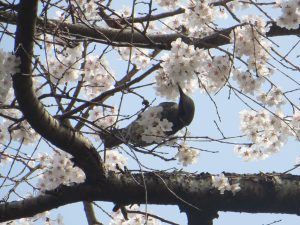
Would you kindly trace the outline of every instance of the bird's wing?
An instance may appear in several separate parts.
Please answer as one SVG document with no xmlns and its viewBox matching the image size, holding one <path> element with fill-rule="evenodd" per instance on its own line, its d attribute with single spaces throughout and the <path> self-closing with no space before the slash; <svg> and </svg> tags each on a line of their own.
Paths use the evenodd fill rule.
<svg viewBox="0 0 300 225">
<path fill-rule="evenodd" d="M 166 119 L 173 124 L 172 129 L 172 131 L 166 132 L 167 135 L 171 135 L 174 134 L 183 127 L 182 122 L 179 120 L 178 115 L 178 104 L 174 102 L 164 102 L 159 105 L 164 108 L 163 109 L 161 116 L 162 114 L 162 119 Z"/>
<path fill-rule="evenodd" d="M 174 102 L 163 102 L 158 105 L 164 108 L 171 108 L 175 107 L 176 108 L 177 107 L 178 109 L 178 104 Z"/>
</svg>

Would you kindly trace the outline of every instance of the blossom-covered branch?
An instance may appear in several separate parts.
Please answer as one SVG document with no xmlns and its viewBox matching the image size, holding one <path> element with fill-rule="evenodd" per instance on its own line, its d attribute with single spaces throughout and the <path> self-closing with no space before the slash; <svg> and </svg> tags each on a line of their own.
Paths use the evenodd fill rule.
<svg viewBox="0 0 300 225">
<path fill-rule="evenodd" d="M 144 178 L 147 186 L 148 204 L 161 204 L 184 205 L 187 203 L 199 210 L 208 208 L 220 211 L 226 211 L 256 213 L 260 212 L 298 214 L 300 213 L 298 205 L 299 200 L 299 187 L 298 182 L 294 182 L 300 180 L 299 176 L 276 174 L 248 174 L 242 175 L 225 173 L 227 177 L 232 183 L 240 182 L 241 190 L 235 194 L 227 190 L 222 194 L 213 185 L 211 174 L 189 175 L 180 172 L 166 173 L 145 173 L 143 178 L 141 174 L 121 175 L 117 178 L 114 176 L 109 177 L 108 181 L 109 185 L 105 187 L 93 186 L 86 184 L 81 184 L 69 186 L 63 186 L 59 187 L 53 191 L 49 191 L 45 194 L 20 201 L 0 204 L 0 221 L 5 221 L 25 217 L 30 217 L 38 213 L 71 203 L 82 201 L 112 201 L 119 204 L 140 204 L 145 203 L 144 189 L 140 184 Z"/>
<path fill-rule="evenodd" d="M 32 84 L 31 74 L 32 72 L 31 68 L 33 52 L 33 41 L 34 37 L 37 8 L 38 2 L 33 0 L 31 4 L 27 4 L 26 1 L 21 1 L 19 10 L 16 37 L 16 56 L 20 57 L 20 71 L 13 76 L 13 83 L 15 94 L 22 112 L 27 120 L 33 128 L 45 138 L 62 149 L 72 154 L 75 158 L 77 165 L 84 170 L 89 181 L 95 181 L 103 179 L 104 173 L 99 155 L 97 153 L 89 141 L 77 132 L 68 127 L 55 119 L 47 112 L 36 96 Z"/>
</svg>

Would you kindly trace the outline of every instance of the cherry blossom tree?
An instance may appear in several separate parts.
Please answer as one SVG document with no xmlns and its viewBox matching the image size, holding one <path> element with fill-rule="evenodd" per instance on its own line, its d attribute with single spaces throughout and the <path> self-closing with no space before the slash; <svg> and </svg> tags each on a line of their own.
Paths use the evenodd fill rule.
<svg viewBox="0 0 300 225">
<path fill-rule="evenodd" d="M 126 1 L 127 6 L 122 6 L 119 1 L 90 0 L 46 1 L 6 1 L 0 1 L 1 40 L 0 63 L 0 164 L 1 168 L 0 179 L 1 200 L 0 205 L 0 224 L 35 224 L 36 220 L 48 224 L 63 224 L 63 216 L 51 217 L 51 210 L 71 203 L 82 202 L 89 225 L 102 223 L 95 213 L 103 202 L 112 202 L 114 206 L 109 213 L 111 224 L 177 224 L 148 210 L 148 205 L 174 205 L 187 215 L 188 224 L 212 224 L 220 211 L 259 213 L 274 213 L 299 214 L 299 176 L 289 174 L 300 165 L 290 165 L 291 170 L 275 172 L 276 166 L 266 173 L 243 174 L 237 168 L 235 173 L 225 172 L 218 174 L 190 172 L 189 167 L 197 164 L 204 154 L 211 154 L 215 158 L 219 157 L 216 149 L 204 149 L 201 143 L 212 143 L 221 146 L 230 146 L 232 154 L 247 162 L 264 160 L 278 154 L 289 141 L 298 142 L 300 138 L 299 79 L 299 46 L 300 2 L 296 0 L 263 1 L 259 0 L 192 0 L 188 1 L 170 0 Z M 197 103 L 194 95 L 199 92 L 209 100 L 214 109 L 213 113 L 218 119 L 210 122 L 215 126 L 215 134 L 202 136 L 194 129 L 185 128 L 172 135 L 168 135 L 175 124 L 162 117 L 163 107 L 154 107 L 164 101 L 177 101 L 179 95 L 178 86 Z M 232 114 L 225 118 L 221 115 L 217 97 L 222 93 L 228 97 L 220 101 L 233 101 L 240 106 L 240 130 L 234 130 L 234 135 L 228 135 L 222 127 L 222 120 L 231 120 Z M 147 145 L 143 146 L 116 135 L 118 129 L 128 126 L 138 116 L 139 136 Z M 121 138 L 120 144 L 112 148 L 105 147 L 104 137 Z M 194 120 L 202 114 L 196 103 Z M 149 160 L 156 160 L 149 168 Z"/>
</svg>

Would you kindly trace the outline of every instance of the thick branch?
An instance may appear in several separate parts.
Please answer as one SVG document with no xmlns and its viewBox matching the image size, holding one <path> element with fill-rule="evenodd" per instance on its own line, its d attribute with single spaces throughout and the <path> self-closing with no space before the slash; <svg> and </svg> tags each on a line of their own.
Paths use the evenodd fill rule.
<svg viewBox="0 0 300 225">
<path fill-rule="evenodd" d="M 84 201 L 83 203 L 84 209 L 86 216 L 88 224 L 89 225 L 103 225 L 102 223 L 98 222 L 98 220 L 97 219 L 94 211 L 92 202 L 90 202 Z"/>
<path fill-rule="evenodd" d="M 30 1 L 22 0 L 24 1 L 20 1 L 16 34 L 16 40 L 15 44 L 16 54 L 21 59 L 20 72 L 13 76 L 13 85 L 18 103 L 26 119 L 34 129 L 46 139 L 61 149 L 73 155 L 78 166 L 83 169 L 87 177 L 87 180 L 91 182 L 99 181 L 104 179 L 104 170 L 102 166 L 100 157 L 95 149 L 87 139 L 83 137 L 80 133 L 60 123 L 49 114 L 38 99 L 35 94 L 31 78 L 32 70 L 31 66 L 33 53 L 33 44 L 36 20 L 36 18 L 38 0 Z"/>
<path fill-rule="evenodd" d="M 147 204 L 166 204 L 181 205 L 186 204 L 196 210 L 205 210 L 209 212 L 224 211 L 256 213 L 277 213 L 300 214 L 299 202 L 300 200 L 300 176 L 290 175 L 266 174 L 250 174 L 246 175 L 230 174 L 225 174 L 234 183 L 239 182 L 241 190 L 235 195 L 227 191 L 222 196 L 218 190 L 211 186 L 211 174 L 189 175 L 191 174 L 175 173 L 145 173 L 144 176 L 147 187 Z M 123 205 L 134 203 L 141 204 L 145 204 L 145 190 L 143 186 L 143 177 L 139 174 L 129 175 L 122 175 L 118 178 L 111 176 L 108 178 L 109 182 L 106 187 L 98 187 L 95 185 L 82 184 L 69 187 L 64 186 L 39 197 L 8 203 L 0 204 L 0 222 L 29 216 L 64 205 L 81 201 L 108 201 L 117 203 Z"/>
<path fill-rule="evenodd" d="M 218 214 L 217 211 L 213 210 L 209 210 L 201 209 L 199 210 L 192 207 L 186 204 L 185 205 L 181 205 L 179 206 L 181 211 L 187 214 L 188 225 L 213 225 L 213 220 L 216 218 L 218 218 Z"/>
<path fill-rule="evenodd" d="M 89 26 L 82 24 L 75 24 L 63 23 L 57 20 L 45 20 L 42 18 L 37 18 L 37 24 L 38 28 L 47 33 L 54 34 L 62 34 L 85 38 L 95 42 L 105 43 L 112 45 L 122 45 L 130 43 L 130 45 L 144 47 L 144 48 L 161 49 L 169 50 L 171 47 L 171 42 L 181 37 L 186 43 L 193 44 L 199 48 L 209 48 L 218 47 L 230 43 L 229 33 L 237 26 L 235 26 L 218 31 L 204 38 L 195 38 L 193 39 L 177 33 L 165 34 L 149 34 L 145 35 L 136 31 L 132 31 L 131 29 L 123 29 L 123 30 L 107 28 L 103 28 L 95 26 Z M 271 22 L 270 29 L 265 36 L 269 37 L 291 35 L 300 35 L 300 29 L 291 30 L 277 26 L 275 23 Z M 0 12 L 0 21 L 12 24 L 16 24 L 17 20 L 16 16 L 14 14 L 5 12 Z"/>
<path fill-rule="evenodd" d="M 189 44 L 194 44 L 198 48 L 212 48 L 222 46 L 230 43 L 230 39 L 229 35 L 236 26 L 235 26 L 218 31 L 213 34 L 208 36 L 204 38 L 190 38 L 186 36 L 182 35 L 178 33 L 160 34 L 147 34 L 145 35 L 136 31 L 132 31 L 131 29 L 125 29 L 123 30 L 107 28 L 96 27 L 89 27 L 85 25 L 81 24 L 75 24 L 61 23 L 54 20 L 50 20 L 45 24 L 48 29 L 43 32 L 51 33 L 51 29 L 56 31 L 59 27 L 60 32 L 68 35 L 88 38 L 96 42 L 98 40 L 107 44 L 116 45 L 120 44 L 129 43 L 133 46 L 140 46 L 146 48 L 171 50 L 171 43 L 178 38 L 182 38 L 183 41 Z M 271 23 L 269 32 L 266 33 L 266 36 L 269 37 L 291 35 L 300 35 L 300 29 L 291 30 L 277 26 L 275 23 Z"/>
</svg>

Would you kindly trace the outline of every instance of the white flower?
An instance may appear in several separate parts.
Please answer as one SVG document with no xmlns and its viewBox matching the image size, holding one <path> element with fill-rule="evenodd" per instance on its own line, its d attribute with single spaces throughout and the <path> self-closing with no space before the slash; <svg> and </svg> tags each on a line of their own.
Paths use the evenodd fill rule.
<svg viewBox="0 0 300 225">
<path fill-rule="evenodd" d="M 175 8 L 179 6 L 179 4 L 177 4 L 181 1 L 177 0 L 155 0 L 159 6 L 160 5 L 162 7 L 171 8 Z"/>
<path fill-rule="evenodd" d="M 97 106 L 99 107 L 94 107 L 92 111 L 91 109 L 90 115 L 90 119 L 98 126 L 104 129 L 105 129 L 115 124 L 117 120 L 117 113 L 115 108 L 108 108 Z"/>
<path fill-rule="evenodd" d="M 258 78 L 254 79 L 254 76 L 248 71 L 243 71 L 239 69 L 234 69 L 233 72 L 233 79 L 236 80 L 242 92 L 246 94 L 252 94 L 252 95 L 258 90 L 259 90 L 263 82 L 264 81 L 260 78 Z"/>
<path fill-rule="evenodd" d="M 31 144 L 37 141 L 40 137 L 40 135 L 34 131 L 34 130 L 26 120 L 23 121 L 19 123 L 18 126 L 14 127 L 14 128 L 11 133 L 11 136 L 13 140 L 21 142 L 23 141 L 24 144 Z"/>
<path fill-rule="evenodd" d="M 163 132 L 172 131 L 173 123 L 169 122 L 167 119 L 162 119 L 164 120 L 160 121 L 159 126 Z"/>
<path fill-rule="evenodd" d="M 146 49 L 138 48 L 120 47 L 118 48 L 117 48 L 120 55 L 121 55 L 122 59 L 127 61 L 130 60 L 130 62 L 136 65 L 138 69 L 144 69 L 148 66 L 150 65 L 150 58 L 148 50 Z"/>
<path fill-rule="evenodd" d="M 161 224 L 160 220 L 158 220 L 150 216 L 146 217 L 145 215 L 136 213 L 132 213 L 128 212 L 127 215 L 128 219 L 126 221 L 120 209 L 118 211 L 113 213 L 112 216 L 112 218 L 109 224 L 110 225 L 139 225 L 143 224 L 154 225 L 161 225 Z M 139 211 L 139 206 L 135 205 L 131 205 L 133 206 L 126 206 L 126 208 L 129 212 L 131 210 L 134 211 Z"/>
<path fill-rule="evenodd" d="M 212 182 L 212 186 L 216 188 L 220 191 L 220 194 L 224 194 L 225 191 L 231 191 L 235 196 L 236 192 L 240 191 L 241 189 L 239 185 L 239 183 L 237 183 L 230 185 L 229 180 L 222 172 L 221 174 L 220 174 L 216 176 L 211 176 Z"/>
<path fill-rule="evenodd" d="M 108 150 L 110 151 L 106 151 L 105 164 L 106 169 L 116 172 L 120 172 L 117 168 L 124 170 L 124 167 L 127 166 L 127 158 L 126 158 L 121 154 L 118 151 L 114 150 Z"/>
<path fill-rule="evenodd" d="M 268 59 L 270 58 L 269 53 L 271 46 L 271 42 L 264 38 L 267 31 L 266 23 L 262 17 L 258 16 L 245 16 L 241 21 L 244 25 L 237 27 L 232 31 L 230 35 L 232 44 L 234 42 L 234 48 L 236 56 L 240 57 L 244 56 L 248 57 L 247 64 L 248 62 L 248 70 L 255 72 L 259 76 L 269 76 L 272 74 L 270 69 L 266 67 Z"/>
<path fill-rule="evenodd" d="M 161 106 L 157 106 L 153 107 L 149 107 L 147 110 L 140 114 L 138 119 L 137 119 L 136 123 L 133 127 L 129 127 L 127 132 L 127 136 L 133 140 L 130 140 L 134 142 L 137 135 L 140 135 L 143 142 L 151 144 L 154 143 L 159 143 L 163 142 L 166 137 L 167 137 L 166 132 L 171 131 L 173 126 L 173 123 L 172 123 L 166 119 L 162 119 L 161 116 L 161 112 L 163 111 L 163 107 Z M 139 132 L 136 131 L 139 130 Z"/>
<path fill-rule="evenodd" d="M 161 68 L 155 78 L 156 80 L 156 86 L 155 88 L 158 95 L 163 96 L 169 99 L 175 99 L 179 95 L 178 88 L 177 84 L 179 84 L 183 90 L 187 93 L 192 93 L 198 86 L 198 79 L 197 75 L 206 72 L 204 66 L 207 62 L 209 55 L 208 57 L 207 51 L 199 49 L 194 49 L 194 46 L 188 45 L 179 38 L 174 41 L 170 44 L 172 45 L 171 52 L 167 55 L 162 56 L 163 61 L 161 64 Z"/>
<path fill-rule="evenodd" d="M 256 98 L 259 100 L 264 104 L 268 105 L 269 106 L 274 106 L 279 107 L 284 104 L 285 104 L 284 97 L 284 96 L 281 89 L 277 87 L 273 86 L 271 90 L 266 93 L 262 93 Z"/>
<path fill-rule="evenodd" d="M 61 184 L 69 185 L 72 183 L 82 183 L 85 179 L 85 175 L 81 169 L 73 165 L 70 159 L 72 157 L 67 153 L 60 151 L 56 150 L 52 155 L 44 154 L 38 154 L 38 161 L 40 161 L 42 170 L 45 171 L 39 177 L 37 185 L 41 192 L 54 189 Z"/>
<path fill-rule="evenodd" d="M 259 112 L 257 112 L 250 110 L 244 110 L 240 112 L 241 128 L 242 132 L 254 143 L 250 146 L 236 146 L 234 151 L 246 161 L 256 160 L 260 159 L 264 159 L 273 154 L 279 151 L 281 148 L 287 141 L 288 136 L 291 135 L 292 130 L 288 125 L 288 121 L 285 120 L 282 112 L 278 111 L 275 115 L 271 115 L 268 111 L 264 110 Z"/>
<path fill-rule="evenodd" d="M 201 87 L 203 93 L 215 93 L 215 92 L 220 90 L 227 82 L 230 76 L 231 64 L 230 57 L 226 55 L 227 56 L 218 56 L 208 59 L 207 60 L 203 66 L 202 70 L 199 70 L 198 77 L 200 81 L 200 89 Z"/>
<path fill-rule="evenodd" d="M 300 111 L 296 110 L 298 111 L 295 111 L 294 115 L 293 115 L 291 123 L 292 129 L 292 130 L 291 134 L 296 137 L 297 140 L 300 140 Z"/>
<path fill-rule="evenodd" d="M 220 194 L 224 194 L 225 190 L 230 190 L 231 188 L 227 177 L 222 173 L 216 176 L 212 176 L 211 178 L 212 180 L 212 186 L 216 188 L 220 191 Z"/>
<path fill-rule="evenodd" d="M 180 162 L 185 166 L 192 164 L 195 164 L 197 162 L 199 155 L 199 151 L 196 150 L 191 148 L 185 144 L 184 143 L 180 145 L 178 149 L 178 153 L 175 156 L 178 160 Z"/>
<path fill-rule="evenodd" d="M 234 195 L 241 190 L 240 184 L 238 183 L 234 183 L 236 184 L 232 184 L 230 187 L 230 188 L 229 192 L 230 190 L 233 194 Z"/>
<path fill-rule="evenodd" d="M 147 108 L 147 110 L 140 114 L 141 118 L 138 121 L 138 123 L 142 125 L 142 124 L 147 123 L 152 123 L 148 121 L 153 121 L 157 119 L 157 118 L 161 118 L 161 112 L 163 111 L 163 107 L 159 106 L 156 106 L 152 107 Z"/>
<path fill-rule="evenodd" d="M 115 80 L 115 76 L 113 71 L 109 68 L 109 65 L 107 61 L 103 58 L 99 59 L 96 55 L 88 55 L 86 61 L 85 67 L 84 69 L 85 75 L 84 79 L 85 81 L 84 85 L 86 94 L 90 97 L 94 97 L 100 93 L 110 89 L 112 87 Z"/>
<path fill-rule="evenodd" d="M 163 140 L 166 136 L 164 132 L 161 127 L 157 124 L 160 123 L 160 120 L 156 119 L 158 120 L 153 120 L 158 122 L 150 123 L 148 126 L 144 125 L 142 136 L 142 140 L 147 143 L 159 143 L 163 141 Z"/>
<path fill-rule="evenodd" d="M 80 71 L 80 66 L 82 62 L 81 57 L 82 59 L 82 54 L 83 48 L 82 44 L 77 44 L 79 45 L 73 48 L 65 48 L 59 47 L 56 45 L 55 47 L 51 45 L 47 46 L 47 50 L 49 51 L 49 55 L 46 68 L 48 68 L 50 76 L 51 81 L 61 83 L 78 80 Z M 46 40 L 49 39 L 54 39 L 49 36 L 47 35 L 45 38 Z M 54 55 L 53 55 L 52 49 L 56 50 Z M 51 40 L 50 43 L 52 42 Z"/>
<path fill-rule="evenodd" d="M 292 0 L 287 0 L 285 1 L 277 1 L 276 7 L 280 7 L 282 12 L 282 14 L 281 16 L 277 18 L 276 22 L 278 26 L 283 27 L 289 29 L 297 29 L 299 28 L 300 20 L 300 14 L 299 9 L 300 11 L 300 5 L 298 1 Z"/>
<path fill-rule="evenodd" d="M 5 102 L 7 101 L 8 93 L 12 86 L 11 77 L 14 74 L 19 71 L 18 67 L 20 63 L 20 59 L 14 56 L 13 54 L 4 52 L 1 48 L 0 51 L 0 84 L 1 82 L 0 91 L 0 104 Z"/>
<path fill-rule="evenodd" d="M 129 17 L 131 16 L 131 13 L 132 9 L 130 7 L 126 6 L 122 6 L 122 7 L 121 9 L 117 11 L 118 15 L 122 16 L 120 17 L 126 17 L 124 18 Z"/>
<path fill-rule="evenodd" d="M 98 0 L 94 0 L 86 1 L 79 0 L 75 1 L 71 1 L 72 7 L 74 7 L 79 15 L 82 14 L 84 14 L 85 15 L 80 17 L 84 20 L 90 20 L 94 21 L 99 20 L 101 19 L 99 15 L 98 9 L 99 7 L 97 3 L 98 3 Z"/>
</svg>

